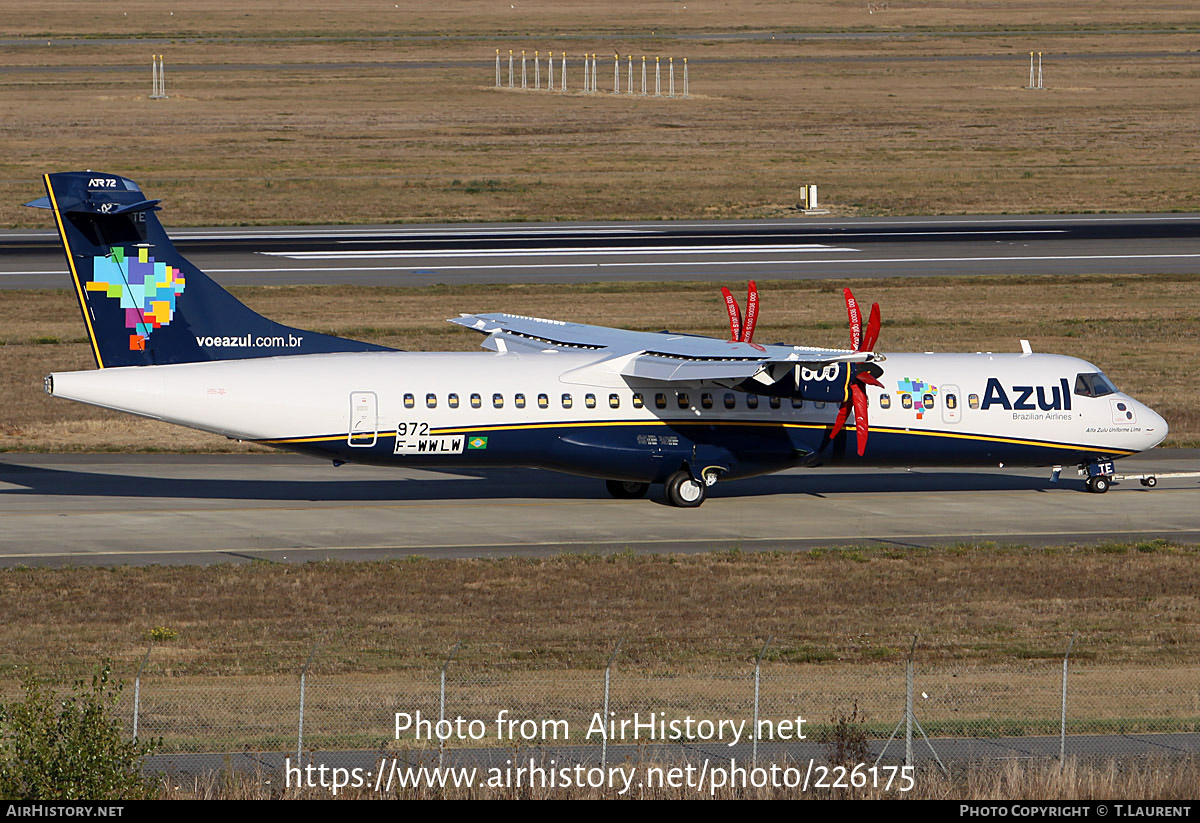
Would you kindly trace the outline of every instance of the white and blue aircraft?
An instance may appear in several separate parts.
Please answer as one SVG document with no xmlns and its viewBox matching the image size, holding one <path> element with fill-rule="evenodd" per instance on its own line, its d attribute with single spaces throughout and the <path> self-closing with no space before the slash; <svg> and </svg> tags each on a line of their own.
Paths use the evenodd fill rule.
<svg viewBox="0 0 1200 823">
<path fill-rule="evenodd" d="M 98 369 L 49 374 L 45 391 L 56 396 L 341 462 L 428 467 L 533 467 L 605 479 L 612 496 L 634 498 L 661 482 L 671 504 L 698 507 L 714 483 L 802 466 L 844 462 L 878 466 L 1080 465 L 1093 492 L 1108 490 L 1116 459 L 1151 448 L 1164 439 L 1168 426 L 1156 412 L 1116 389 L 1098 367 L 1077 358 L 1044 354 L 883 354 L 875 351 L 880 325 L 877 304 L 866 323 L 847 289 L 852 345 L 846 350 L 753 343 L 758 295 L 752 284 L 744 322 L 735 300 L 725 291 L 733 340 L 668 333 L 634 332 L 510 314 L 463 315 L 450 321 L 485 335 L 482 353 L 411 353 L 280 325 L 253 312 L 177 253 L 155 214 L 159 207 L 125 177 L 89 172 L 46 174 L 47 197 L 30 204 L 53 211 Z"/>
</svg>

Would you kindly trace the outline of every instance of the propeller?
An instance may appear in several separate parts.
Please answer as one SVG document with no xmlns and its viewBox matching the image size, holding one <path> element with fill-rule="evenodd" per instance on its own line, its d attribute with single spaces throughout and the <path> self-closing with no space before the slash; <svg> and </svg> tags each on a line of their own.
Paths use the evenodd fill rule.
<svg viewBox="0 0 1200 823">
<path fill-rule="evenodd" d="M 856 370 L 851 364 L 852 377 L 849 383 L 850 395 L 841 405 L 829 436 L 831 440 L 837 437 L 844 428 L 850 409 L 854 410 L 858 455 L 864 455 L 869 429 L 867 396 L 862 384 L 883 387 L 876 375 L 865 369 Z M 872 351 L 878 339 L 881 326 L 879 303 L 872 304 L 864 335 L 860 306 L 849 288 L 844 288 L 844 296 L 846 301 L 850 328 L 851 350 L 855 352 Z"/>
</svg>

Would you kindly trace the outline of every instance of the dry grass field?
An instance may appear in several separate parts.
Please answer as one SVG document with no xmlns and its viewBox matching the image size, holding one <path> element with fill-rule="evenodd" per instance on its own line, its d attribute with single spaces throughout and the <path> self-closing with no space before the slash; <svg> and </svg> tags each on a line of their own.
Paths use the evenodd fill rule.
<svg viewBox="0 0 1200 823">
<path fill-rule="evenodd" d="M 767 634 L 775 635 L 770 663 L 896 672 L 908 651 L 911 632 L 920 632 L 921 666 L 962 667 L 1048 662 L 1051 676 L 1072 632 L 1081 632 L 1072 657 L 1081 665 L 1108 669 L 1189 665 L 1200 653 L 1200 632 L 1193 617 L 1198 606 L 1197 547 L 1155 543 L 1050 549 L 986 546 L 930 550 L 852 549 L 795 553 L 717 553 L 697 556 L 567 555 L 543 559 L 411 560 L 373 563 L 252 564 L 248 566 L 44 569 L 0 570 L 0 601 L 7 605 L 0 631 L 0 680 L 14 683 L 26 666 L 53 678 L 79 676 L 102 657 L 113 657 L 122 676 L 131 677 L 156 626 L 173 629 L 178 637 L 156 643 L 149 671 L 176 684 L 195 678 L 295 675 L 315 640 L 320 642 L 314 673 L 366 677 L 390 671 L 421 672 L 429 683 L 454 643 L 464 642 L 455 671 L 601 670 L 615 639 L 624 638 L 620 667 L 626 672 L 744 671 Z"/>
<path fill-rule="evenodd" d="M 44 216 L 18 206 L 39 195 L 41 172 L 86 167 L 127 174 L 169 204 L 174 225 L 681 217 L 752 217 L 793 213 L 800 184 L 819 183 L 825 203 L 842 214 L 1037 211 L 1163 211 L 1200 209 L 1192 173 L 1200 157 L 1194 138 L 1200 11 L 1189 3 L 891 2 L 888 11 L 868 15 L 865 2 L 617 2 L 588 6 L 539 2 L 448 7 L 430 2 L 329 4 L 194 2 L 174 13 L 148 0 L 102 5 L 16 0 L 6 6 L 0 37 L 20 38 L 0 55 L 0 226 L 44 226 Z M 600 88 L 612 91 L 612 54 L 689 57 L 691 97 L 685 100 L 581 92 L 583 51 L 599 53 Z M 567 94 L 492 88 L 496 48 L 571 54 Z M 169 100 L 149 100 L 149 60 L 155 52 L 166 55 Z M 1046 91 L 1024 91 L 1031 49 L 1045 53 Z M 798 34 L 824 31 L 840 36 L 797 39 Z"/>
<path fill-rule="evenodd" d="M 851 285 L 862 300 L 881 302 L 884 321 L 881 351 L 1019 351 L 1019 338 L 1028 338 L 1037 351 L 1076 355 L 1096 363 L 1124 390 L 1162 412 L 1172 428 L 1167 446 L 1200 445 L 1200 419 L 1191 371 L 1181 366 L 1200 357 L 1200 280 L 1185 276 L 1109 276 L 1087 277 L 900 279 L 832 282 L 761 282 L 763 308 L 758 339 L 844 347 L 848 344 L 841 286 Z M 631 284 L 479 286 L 411 288 L 323 287 L 246 287 L 233 291 L 258 311 L 280 322 L 411 350 L 475 350 L 480 337 L 440 321 L 461 312 L 503 311 L 645 330 L 662 328 L 720 336 L 727 332 L 719 290 L 711 284 Z M 35 292 L 0 291 L 0 390 L 5 414 L 0 422 L 0 450 L 153 450 L 170 441 L 174 450 L 223 451 L 251 448 L 221 438 L 51 398 L 42 392 L 42 379 L 49 372 L 93 368 L 74 296 L 64 290 Z"/>
</svg>

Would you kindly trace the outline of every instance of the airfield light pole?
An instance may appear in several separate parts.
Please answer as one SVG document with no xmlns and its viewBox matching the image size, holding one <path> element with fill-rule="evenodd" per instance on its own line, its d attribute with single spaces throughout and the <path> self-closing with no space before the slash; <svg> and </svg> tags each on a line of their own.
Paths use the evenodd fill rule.
<svg viewBox="0 0 1200 823">
<path fill-rule="evenodd" d="M 627 94 L 633 95 L 633 72 L 632 55 L 627 55 Z"/>
<path fill-rule="evenodd" d="M 614 81 L 613 94 L 620 94 L 620 77 L 619 58 L 619 54 L 614 54 Z"/>
<path fill-rule="evenodd" d="M 501 72 L 500 53 L 500 49 L 496 48 L 495 76 L 495 87 L 501 87 Z"/>
<path fill-rule="evenodd" d="M 521 56 L 521 88 L 526 90 L 527 86 L 526 52 L 526 51 L 522 49 Z"/>
<path fill-rule="evenodd" d="M 590 91 L 591 87 L 589 75 L 589 63 L 587 55 L 585 51 L 584 59 L 583 90 L 586 93 Z"/>
<path fill-rule="evenodd" d="M 446 677 L 448 667 L 456 655 L 461 645 L 461 640 L 452 649 L 441 669 L 440 676 L 439 721 L 439 729 L 443 728 L 443 724 L 445 720 L 445 703 Z M 439 734 L 439 768 L 443 767 L 445 747 L 445 739 Z"/>
<path fill-rule="evenodd" d="M 754 694 L 752 740 L 752 766 L 757 767 L 758 740 L 760 697 L 760 681 L 761 663 L 774 636 L 769 635 L 755 660 L 754 681 Z"/>
<path fill-rule="evenodd" d="M 1042 69 L 1042 52 L 1038 51 L 1037 79 L 1037 89 L 1044 89 Z"/>
<path fill-rule="evenodd" d="M 306 686 L 306 682 L 307 674 L 316 651 L 318 643 L 314 642 L 309 655 L 302 669 L 300 680 L 300 690 L 299 711 L 297 752 L 296 762 L 298 768 L 302 763 L 303 738 Z"/>
<path fill-rule="evenodd" d="M 669 57 L 669 90 L 668 97 L 675 98 L 675 78 L 673 57 Z"/>
<path fill-rule="evenodd" d="M 567 76 L 566 55 L 565 50 L 561 55 L 561 66 L 560 71 L 561 79 L 560 90 L 565 93 L 567 86 Z M 553 85 L 552 81 L 553 79 L 551 76 L 551 85 Z"/>
<path fill-rule="evenodd" d="M 601 766 L 602 771 L 606 769 L 607 747 L 607 741 L 608 735 L 606 730 L 609 718 L 609 708 L 611 677 L 613 667 L 623 641 L 618 640 L 608 661 L 606 666 L 604 680 L 603 711 L 602 743 Z"/>
<path fill-rule="evenodd" d="M 140 681 L 149 657 L 153 644 L 151 643 L 148 647 L 135 677 L 132 738 L 135 744 L 138 738 L 138 729 L 140 709 Z"/>
<path fill-rule="evenodd" d="M 685 56 L 684 60 L 683 79 L 683 97 L 687 98 L 689 95 L 688 60 Z"/>
<path fill-rule="evenodd" d="M 535 50 L 535 89 L 540 89 L 540 54 L 539 50 Z M 552 52 L 550 52 L 551 58 L 552 60 Z"/>
<path fill-rule="evenodd" d="M 598 93 L 597 59 L 597 53 L 592 53 L 592 91 Z"/>
<path fill-rule="evenodd" d="M 1030 59 L 1029 80 L 1026 88 L 1031 89 L 1035 88 L 1034 51 L 1029 52 Z"/>
<path fill-rule="evenodd" d="M 1072 636 L 1063 660 L 1062 669 L 1061 708 L 1060 733 L 1060 751 L 1059 756 L 1061 768 L 1065 760 L 1065 735 L 1067 704 L 1068 666 L 1069 657 L 1078 634 L 1076 631 Z"/>
<path fill-rule="evenodd" d="M 655 62 L 655 96 L 657 97 L 661 96 L 661 84 L 660 57 L 656 55 Z"/>
<path fill-rule="evenodd" d="M 548 90 L 553 91 L 554 89 L 554 72 L 553 51 L 551 50 L 548 57 Z"/>
<path fill-rule="evenodd" d="M 508 56 L 508 72 L 509 88 L 514 88 L 513 50 L 510 48 Z"/>
<path fill-rule="evenodd" d="M 647 85 L 646 62 L 646 56 L 643 54 L 641 61 L 641 96 L 647 96 Z"/>
</svg>

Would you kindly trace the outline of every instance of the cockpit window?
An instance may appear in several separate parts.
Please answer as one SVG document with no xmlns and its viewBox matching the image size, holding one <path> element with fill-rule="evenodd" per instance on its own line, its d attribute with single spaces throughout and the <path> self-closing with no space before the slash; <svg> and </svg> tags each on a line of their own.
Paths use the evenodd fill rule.
<svg viewBox="0 0 1200 823">
<path fill-rule="evenodd" d="M 1079 373 L 1076 378 L 1074 390 L 1075 395 L 1087 397 L 1100 397 L 1110 394 L 1116 393 L 1116 389 L 1102 373 Z"/>
</svg>

